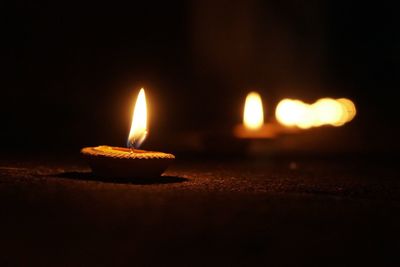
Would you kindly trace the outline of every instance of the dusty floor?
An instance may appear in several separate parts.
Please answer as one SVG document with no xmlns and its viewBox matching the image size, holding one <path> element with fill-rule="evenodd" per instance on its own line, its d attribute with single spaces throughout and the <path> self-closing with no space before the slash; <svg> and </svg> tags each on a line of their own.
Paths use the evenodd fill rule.
<svg viewBox="0 0 400 267">
<path fill-rule="evenodd" d="M 0 160 L 0 266 L 81 266 L 96 265 L 163 266 L 167 265 L 184 266 L 256 266 L 260 265 L 279 266 L 291 265 L 346 266 L 368 265 L 383 266 L 400 266 L 400 179 L 395 164 L 382 162 L 345 160 L 309 160 L 207 161 L 178 161 L 167 171 L 162 179 L 152 181 L 140 180 L 129 182 L 112 179 L 101 179 L 92 175 L 80 159 L 39 158 L 18 158 Z"/>
</svg>

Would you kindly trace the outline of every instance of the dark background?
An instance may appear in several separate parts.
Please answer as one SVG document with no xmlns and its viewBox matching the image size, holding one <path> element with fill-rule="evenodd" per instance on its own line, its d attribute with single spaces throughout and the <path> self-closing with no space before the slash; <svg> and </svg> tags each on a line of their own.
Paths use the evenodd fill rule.
<svg viewBox="0 0 400 267">
<path fill-rule="evenodd" d="M 167 144 L 173 142 L 177 133 L 227 130 L 240 121 L 243 100 L 248 90 L 257 90 L 262 94 L 268 120 L 272 119 L 275 106 L 281 98 L 292 97 L 311 102 L 321 97 L 348 97 L 355 101 L 358 111 L 356 119 L 345 127 L 328 130 L 351 133 L 359 142 L 358 147 L 364 153 L 394 153 L 399 147 L 397 140 L 398 90 L 399 35 L 395 20 L 395 7 L 385 2 L 311 1 L 230 1 L 194 0 L 190 1 L 132 1 L 128 5 L 115 2 L 73 3 L 69 1 L 54 1 L 47 3 L 17 1 L 5 9 L 7 17 L 3 34 L 3 78 L 1 84 L 1 120 L 0 145 L 3 150 L 18 151 L 53 150 L 78 150 L 81 146 L 104 144 L 124 146 L 130 125 L 133 103 L 140 87 L 145 87 L 150 107 L 150 136 L 144 146 L 171 147 Z"/>
<path fill-rule="evenodd" d="M 2 9 L 7 14 L 2 35 L 2 78 L 0 86 L 0 266 L 28 265 L 33 266 L 119 265 L 136 266 L 198 266 L 399 266 L 400 183 L 397 158 L 387 159 L 398 154 L 398 87 L 399 37 L 394 4 L 345 1 L 279 1 L 257 0 L 229 1 L 202 0 L 190 1 L 132 1 L 127 5 L 113 1 L 108 3 L 61 1 L 48 2 L 16 1 Z M 354 120 L 342 127 L 324 127 L 268 140 L 252 140 L 247 148 L 257 148 L 274 156 L 233 160 L 208 160 L 198 156 L 234 150 L 244 143 L 232 138 L 232 127 L 241 121 L 243 100 L 248 90 L 258 90 L 263 97 L 267 119 L 272 122 L 275 105 L 284 97 L 299 98 L 310 103 L 321 97 L 348 97 L 356 102 L 358 113 Z M 122 180 L 89 172 L 89 167 L 79 156 L 79 149 L 84 146 L 105 144 L 125 146 L 130 125 L 133 105 L 140 87 L 145 87 L 150 110 L 150 134 L 142 148 L 175 153 L 178 158 L 159 179 L 136 179 Z M 279 151 L 290 154 L 287 158 L 275 157 Z M 328 157 L 309 158 L 311 152 Z M 299 151 L 306 153 L 306 157 L 296 157 Z"/>
</svg>

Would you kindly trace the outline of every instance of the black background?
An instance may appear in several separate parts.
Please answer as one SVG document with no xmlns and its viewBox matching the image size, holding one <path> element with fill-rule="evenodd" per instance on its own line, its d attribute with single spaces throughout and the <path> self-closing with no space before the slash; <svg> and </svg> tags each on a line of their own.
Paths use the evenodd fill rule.
<svg viewBox="0 0 400 267">
<path fill-rule="evenodd" d="M 250 266 L 254 265 L 335 266 L 357 265 L 398 266 L 400 189 L 397 158 L 389 160 L 387 156 L 398 155 L 398 87 L 399 37 L 394 4 L 362 1 L 287 1 L 255 0 L 232 1 L 200 0 L 181 1 L 81 2 L 61 1 L 15 1 L 2 9 L 6 13 L 2 37 L 2 77 L 0 87 L 0 265 L 98 265 L 197 265 Z M 265 158 L 235 161 L 190 159 L 199 152 L 183 154 L 182 145 L 197 137 L 209 151 L 232 151 L 241 141 L 230 138 L 233 126 L 240 122 L 244 97 L 249 90 L 258 90 L 263 97 L 267 120 L 273 120 L 273 111 L 280 98 L 291 97 L 310 102 L 322 97 L 348 97 L 356 102 L 358 113 L 353 121 L 341 128 L 329 127 L 315 129 L 260 142 L 270 154 L 284 150 L 290 153 L 288 158 Z M 79 149 L 84 146 L 106 144 L 124 146 L 130 127 L 133 104 L 140 87 L 146 87 L 150 116 L 150 134 L 142 148 L 175 153 L 178 158 L 160 179 L 106 179 L 90 172 L 86 163 L 79 158 Z M 328 158 L 297 157 L 293 149 L 327 153 Z M 329 160 L 335 150 L 350 155 Z M 360 153 L 368 158 L 355 159 Z"/>
<path fill-rule="evenodd" d="M 98 2 L 74 3 L 67 1 L 37 2 L 17 1 L 4 9 L 7 13 L 3 37 L 3 78 L 1 84 L 1 121 L 0 146 L 6 150 L 18 151 L 59 149 L 76 150 L 83 146 L 103 144 L 124 145 L 129 130 L 133 103 L 140 87 L 145 87 L 150 107 L 150 135 L 147 145 L 168 143 L 174 134 L 193 131 L 229 129 L 241 120 L 241 108 L 244 97 L 249 90 L 257 90 L 262 94 L 267 112 L 267 118 L 271 119 L 276 104 L 282 97 L 294 97 L 310 102 L 322 97 L 347 97 L 354 100 L 358 109 L 358 117 L 352 123 L 335 131 L 342 131 L 346 127 L 356 132 L 368 151 L 393 152 L 397 151 L 398 81 L 397 69 L 399 60 L 398 41 L 394 5 L 387 3 L 328 1 L 208 1 L 133 1 L 128 4 L 114 2 L 102 3 Z"/>
</svg>

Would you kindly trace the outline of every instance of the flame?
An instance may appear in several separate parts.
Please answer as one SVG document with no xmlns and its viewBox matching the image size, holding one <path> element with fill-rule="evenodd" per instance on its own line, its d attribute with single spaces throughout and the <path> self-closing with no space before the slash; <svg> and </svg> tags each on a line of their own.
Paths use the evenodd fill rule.
<svg viewBox="0 0 400 267">
<path fill-rule="evenodd" d="M 298 107 L 299 111 L 299 117 L 296 123 L 296 126 L 302 129 L 308 129 L 315 126 L 316 121 L 316 117 L 314 113 L 311 105 L 304 103 L 302 103 L 302 105 Z"/>
<path fill-rule="evenodd" d="M 245 127 L 251 130 L 255 130 L 259 129 L 263 126 L 264 120 L 264 116 L 262 102 L 260 95 L 256 92 L 250 92 L 247 96 L 245 102 L 244 112 L 243 119 L 243 123 Z"/>
<path fill-rule="evenodd" d="M 306 104 L 299 100 L 286 99 L 282 99 L 279 103 L 276 108 L 276 112 L 275 112 L 277 120 L 282 124 L 288 126 L 296 126 L 302 119 L 303 118 L 307 108 Z"/>
<path fill-rule="evenodd" d="M 326 125 L 326 124 L 335 126 L 339 126 L 343 125 L 346 121 L 345 119 L 343 122 L 344 112 L 342 106 L 339 102 L 334 99 L 330 98 L 322 98 L 312 105 L 312 109 L 313 108 L 316 115 L 316 121 L 315 126 Z"/>
<path fill-rule="evenodd" d="M 145 92 L 143 88 L 139 92 L 136 102 L 135 107 L 133 113 L 133 117 L 130 131 L 127 144 L 128 148 L 139 148 L 145 139 L 148 133 L 147 128 L 147 110 Z"/>
<path fill-rule="evenodd" d="M 280 101 L 276 108 L 276 119 L 282 124 L 286 126 L 296 126 L 302 129 L 307 129 L 312 127 L 316 127 L 324 125 L 341 126 L 353 119 L 356 114 L 356 109 L 354 104 L 351 100 L 344 98 L 339 99 L 323 98 L 312 104 L 308 104 L 301 101 L 300 100 L 284 99 Z"/>
<path fill-rule="evenodd" d="M 346 121 L 344 122 L 348 122 L 352 120 L 355 116 L 357 112 L 356 113 L 356 108 L 354 103 L 349 99 L 345 98 L 339 98 L 341 99 L 337 99 L 337 100 L 342 106 L 346 115 Z"/>
</svg>

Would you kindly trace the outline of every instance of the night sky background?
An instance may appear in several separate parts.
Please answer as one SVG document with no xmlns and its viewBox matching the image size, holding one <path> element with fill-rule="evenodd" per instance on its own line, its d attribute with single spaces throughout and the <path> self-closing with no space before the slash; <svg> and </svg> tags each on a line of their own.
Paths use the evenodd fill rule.
<svg viewBox="0 0 400 267">
<path fill-rule="evenodd" d="M 400 57 L 398 28 L 395 22 L 396 10 L 393 5 L 384 2 L 314 1 L 265 1 L 261 0 L 233 1 L 194 0 L 190 1 L 131 1 L 128 5 L 116 2 L 102 3 L 98 2 L 74 3 L 62 0 L 49 2 L 16 1 L 5 9 L 7 15 L 3 37 L 3 68 L 0 88 L 1 118 L 0 145 L 4 151 L 31 151 L 48 150 L 77 151 L 83 146 L 104 144 L 124 146 L 130 125 L 134 100 L 141 86 L 146 89 L 150 112 L 150 135 L 147 145 L 156 144 L 161 149 L 177 135 L 192 132 L 225 130 L 240 122 L 244 97 L 249 90 L 258 90 L 263 97 L 267 119 L 271 119 L 276 105 L 281 98 L 291 97 L 310 102 L 322 97 L 349 97 L 357 104 L 358 115 L 352 123 L 334 131 L 346 131 L 356 136 L 364 153 L 378 153 L 396 154 L 399 148 L 398 103 L 399 76 L 398 71 Z"/>
</svg>

